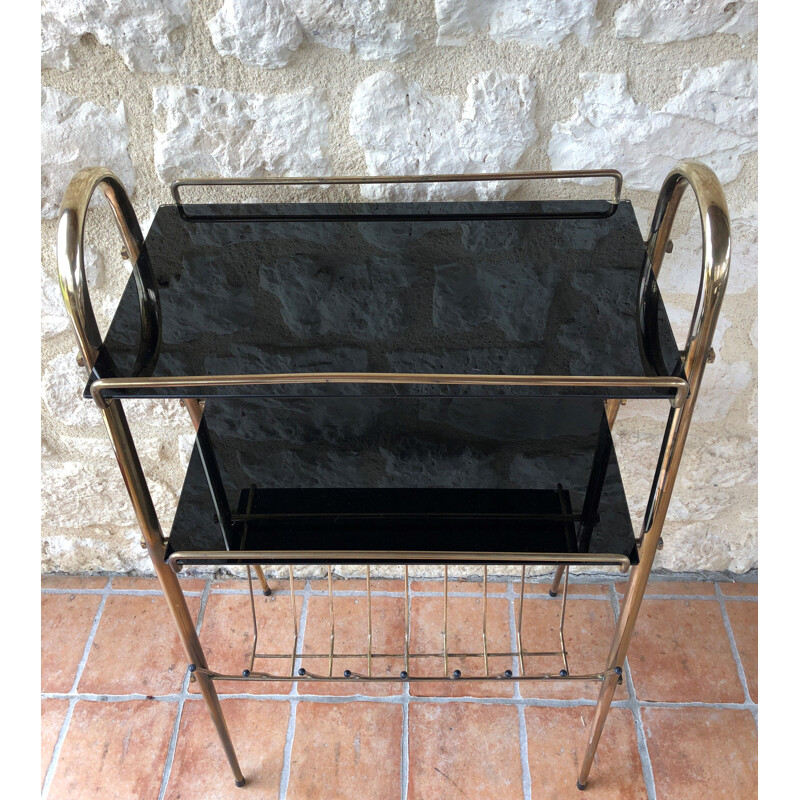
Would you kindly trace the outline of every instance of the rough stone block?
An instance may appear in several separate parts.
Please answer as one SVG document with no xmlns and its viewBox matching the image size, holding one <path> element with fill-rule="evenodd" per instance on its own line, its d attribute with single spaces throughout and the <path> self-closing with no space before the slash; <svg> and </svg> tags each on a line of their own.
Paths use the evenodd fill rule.
<svg viewBox="0 0 800 800">
<path fill-rule="evenodd" d="M 689 158 L 699 160 L 711 166 L 723 184 L 734 180 L 740 172 L 743 157 L 757 149 L 757 65 L 752 61 L 730 60 L 717 66 L 690 69 L 684 72 L 680 91 L 658 110 L 634 100 L 628 90 L 626 74 L 582 74 L 587 87 L 571 118 L 553 125 L 548 151 L 552 169 L 580 169 L 613 166 L 621 170 L 629 187 L 658 191 L 665 176 L 680 159 Z"/>
<path fill-rule="evenodd" d="M 363 60 L 398 59 L 415 50 L 415 32 L 404 20 L 390 21 L 394 8 L 394 0 L 344 0 L 334 3 L 317 0 L 226 0 L 218 13 L 207 21 L 214 46 L 221 54 L 234 56 L 248 64 L 272 69 L 285 66 L 304 40 L 347 52 L 354 52 Z"/>
<path fill-rule="evenodd" d="M 184 50 L 175 32 L 191 23 L 190 0 L 138 0 L 132 3 L 121 0 L 43 0 L 41 14 L 41 33 L 42 67 L 66 70 L 73 66 L 75 50 L 79 47 L 82 35 L 92 34 L 100 44 L 112 47 L 122 58 L 131 71 L 146 72 L 170 72 L 175 70 L 174 61 Z"/>
<path fill-rule="evenodd" d="M 69 329 L 69 320 L 60 289 L 58 277 L 49 275 L 42 265 L 41 274 L 41 330 L 43 338 L 49 338 Z M 85 245 L 84 254 L 84 262 L 88 289 L 93 290 L 103 281 L 105 274 L 105 260 L 103 254 L 90 245 Z"/>
<path fill-rule="evenodd" d="M 687 40 L 719 33 L 737 34 L 741 37 L 757 29 L 757 0 L 740 0 L 733 2 L 726 0 L 645 0 L 629 0 L 618 9 L 613 17 L 617 38 L 635 38 L 647 43 L 663 43 Z"/>
<path fill-rule="evenodd" d="M 535 104 L 535 83 L 530 77 L 493 70 L 476 75 L 468 84 L 466 102 L 454 96 L 439 96 L 427 91 L 418 83 L 394 72 L 379 72 L 362 81 L 355 90 L 350 109 L 350 132 L 364 149 L 368 173 L 378 175 L 437 174 L 512 171 L 538 136 L 534 120 Z M 399 200 L 419 200 L 467 198 L 489 199 L 505 196 L 511 187 L 508 182 L 428 184 L 364 187 L 361 192 L 368 197 L 386 197 Z"/>
<path fill-rule="evenodd" d="M 165 86 L 153 89 L 154 112 L 167 115 L 163 130 L 156 129 L 154 151 L 156 170 L 162 181 L 169 182 L 179 177 L 201 176 L 260 177 L 271 175 L 326 175 L 331 171 L 327 155 L 329 112 L 323 89 L 309 89 L 292 94 L 272 95 L 235 93 L 220 88 Z"/>
<path fill-rule="evenodd" d="M 731 265 L 726 294 L 740 294 L 756 286 L 758 274 L 758 209 L 755 201 L 744 208 L 730 207 L 732 246 Z M 697 295 L 701 271 L 702 238 L 699 215 L 695 214 L 687 232 L 679 237 L 674 237 L 674 252 L 666 256 L 659 277 L 659 285 L 663 292 Z M 686 203 L 692 199 L 687 197 Z"/>
<path fill-rule="evenodd" d="M 485 32 L 496 42 L 512 41 L 540 47 L 557 47 L 569 34 L 574 34 L 580 43 L 585 46 L 592 43 L 599 25 L 596 15 L 597 0 L 436 0 L 436 12 L 438 27 L 437 45 L 465 45 L 467 36 Z"/>
<path fill-rule="evenodd" d="M 70 180 L 77 171 L 86 166 L 107 166 L 115 172 L 129 193 L 133 194 L 135 173 L 128 151 L 129 135 L 124 106 L 121 100 L 113 112 L 90 101 L 86 102 L 50 87 L 43 87 L 41 91 L 41 212 L 43 218 L 55 219 L 64 193 Z"/>
</svg>

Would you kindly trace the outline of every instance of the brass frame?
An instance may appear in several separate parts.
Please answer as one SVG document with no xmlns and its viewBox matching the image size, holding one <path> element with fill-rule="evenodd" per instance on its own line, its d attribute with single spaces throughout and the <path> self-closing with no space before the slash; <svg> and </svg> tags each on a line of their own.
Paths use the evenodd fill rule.
<svg viewBox="0 0 800 800">
<path fill-rule="evenodd" d="M 723 191 L 713 171 L 699 162 L 681 162 L 667 177 L 661 189 L 648 238 L 642 285 L 659 274 L 677 209 L 687 187 L 691 187 L 699 207 L 702 233 L 702 277 L 688 338 L 682 354 L 685 378 L 570 377 L 566 376 L 497 376 L 361 373 L 307 373 L 290 375 L 208 376 L 161 379 L 144 377 L 160 345 L 160 307 L 142 236 L 133 208 L 119 179 L 105 168 L 82 169 L 67 187 L 59 217 L 57 247 L 61 290 L 87 369 L 91 375 L 102 345 L 87 288 L 83 249 L 86 210 L 98 186 L 110 204 L 132 264 L 139 294 L 142 336 L 135 378 L 95 380 L 91 393 L 98 404 L 151 559 L 194 674 L 220 738 L 238 786 L 245 784 L 213 683 L 217 679 L 247 680 L 244 676 L 224 676 L 209 669 L 175 571 L 165 562 L 166 546 L 120 399 L 104 398 L 103 390 L 156 386 L 180 388 L 302 382 L 488 384 L 617 387 L 649 385 L 675 389 L 638 547 L 640 563 L 632 570 L 604 669 L 593 676 L 539 676 L 548 680 L 601 680 L 602 684 L 578 781 L 578 788 L 585 788 L 602 730 L 618 683 L 661 534 L 725 291 L 730 263 L 730 221 Z M 179 188 L 190 185 L 289 185 L 362 184 L 595 177 L 614 177 L 615 187 L 613 203 L 619 202 L 623 177 L 616 170 L 587 170 L 576 172 L 500 174 L 465 176 L 399 176 L 392 178 L 272 178 L 245 180 L 225 179 L 175 181 L 171 188 L 177 205 L 181 205 Z M 522 562 L 555 563 L 558 568 L 550 591 L 555 594 L 567 563 L 592 564 L 592 557 L 519 555 Z M 451 560 L 491 561 L 490 554 L 446 554 Z M 608 423 L 613 426 L 620 400 L 606 400 Z M 193 419 L 199 420 L 199 403 L 186 401 Z M 333 641 L 329 655 L 329 675 L 318 679 L 332 680 Z M 525 652 L 519 639 L 517 651 L 524 669 Z M 368 660 L 373 659 L 370 614 Z M 561 653 L 568 672 L 561 624 Z M 405 630 L 409 633 L 409 609 L 407 604 Z M 484 638 L 484 665 L 489 663 Z M 297 637 L 291 659 L 297 658 Z M 496 680 L 484 674 L 473 679 Z M 333 555 L 321 552 L 324 562 Z M 404 657 L 407 681 L 408 653 Z"/>
</svg>

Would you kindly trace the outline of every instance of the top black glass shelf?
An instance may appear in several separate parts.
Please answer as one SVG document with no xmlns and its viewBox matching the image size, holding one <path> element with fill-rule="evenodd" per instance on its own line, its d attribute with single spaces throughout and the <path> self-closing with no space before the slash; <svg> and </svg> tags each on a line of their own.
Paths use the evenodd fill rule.
<svg viewBox="0 0 800 800">
<path fill-rule="evenodd" d="M 678 349 L 655 281 L 640 286 L 647 252 L 630 202 L 562 201 L 554 202 L 512 202 L 186 205 L 160 207 L 147 235 L 146 245 L 160 300 L 160 346 L 141 374 L 159 378 L 325 372 L 532 375 L 636 379 L 638 386 L 497 386 L 406 384 L 316 384 L 108 388 L 105 397 L 320 396 L 332 395 L 367 396 L 576 395 L 627 398 L 674 398 L 676 387 L 643 385 L 641 379 L 682 375 Z M 135 280 L 131 277 L 108 331 L 95 368 L 95 378 L 133 377 L 139 349 L 140 312 Z"/>
</svg>

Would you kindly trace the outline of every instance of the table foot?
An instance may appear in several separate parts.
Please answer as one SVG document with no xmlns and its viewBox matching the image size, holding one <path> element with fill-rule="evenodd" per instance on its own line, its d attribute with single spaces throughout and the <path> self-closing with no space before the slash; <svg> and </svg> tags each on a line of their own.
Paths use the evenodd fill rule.
<svg viewBox="0 0 800 800">
<path fill-rule="evenodd" d="M 585 790 L 587 785 L 587 784 L 577 781 L 577 788 L 581 791 Z"/>
<path fill-rule="evenodd" d="M 246 782 L 247 781 L 243 778 L 242 777 L 241 781 L 237 780 L 235 780 L 235 786 L 238 788 L 244 787 Z"/>
</svg>

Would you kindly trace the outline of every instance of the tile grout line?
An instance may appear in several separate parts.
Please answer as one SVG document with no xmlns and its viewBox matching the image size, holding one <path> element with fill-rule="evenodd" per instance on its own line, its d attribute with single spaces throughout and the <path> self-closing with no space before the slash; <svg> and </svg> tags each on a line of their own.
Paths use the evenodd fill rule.
<svg viewBox="0 0 800 800">
<path fill-rule="evenodd" d="M 106 600 L 110 593 L 111 581 L 110 576 L 102 592 L 100 602 L 87 638 L 81 658 L 76 669 L 76 674 L 68 694 L 77 694 L 77 688 L 90 652 L 91 648 L 105 605 Z M 67 734 L 74 708 L 78 700 L 71 699 L 51 756 L 51 760 L 42 785 L 41 796 L 44 800 L 48 795 L 57 767 L 61 749 Z"/>
<path fill-rule="evenodd" d="M 55 774 L 61 749 L 67 734 L 74 708 L 78 701 L 77 697 L 69 700 L 68 708 L 52 753 L 50 762 L 41 789 L 41 796 L 42 800 L 47 798 L 51 784 Z"/>
<path fill-rule="evenodd" d="M 159 800 L 164 800 L 169 781 L 174 760 L 184 706 L 189 693 L 188 689 L 191 676 L 187 669 L 182 682 L 181 689 L 176 705 L 176 714 L 165 760 L 161 786 L 158 796 Z M 195 629 L 199 637 L 201 630 L 210 589 L 210 580 L 207 580 L 202 593 Z"/>
<path fill-rule="evenodd" d="M 285 800 L 288 791 L 291 769 L 291 756 L 296 724 L 297 707 L 300 701 L 300 695 L 298 691 L 298 682 L 294 680 L 289 695 L 290 710 L 285 739 L 282 768 L 279 785 L 279 800 Z M 306 579 L 302 594 L 303 599 L 298 627 L 297 646 L 297 652 L 302 654 L 306 629 L 310 590 L 310 579 Z M 297 659 L 297 664 L 302 665 L 302 656 Z"/>
<path fill-rule="evenodd" d="M 654 772 L 648 746 L 641 709 L 641 704 L 637 696 L 630 665 L 627 655 L 623 666 L 628 696 L 628 706 L 632 713 L 636 735 L 638 752 L 644 781 L 649 800 L 657 800 Z M 610 585 L 610 594 L 615 623 L 618 621 L 620 612 L 619 598 L 613 581 Z"/>
<path fill-rule="evenodd" d="M 744 668 L 727 611 L 725 597 L 720 590 L 719 585 L 715 583 L 716 600 L 718 600 L 721 611 L 723 622 L 728 638 L 733 658 L 736 665 L 738 675 L 744 694 L 746 704 L 751 706 L 751 711 L 757 724 L 757 710 L 752 707 L 756 705 L 751 698 Z"/>
<path fill-rule="evenodd" d="M 517 711 L 523 791 L 523 800 L 532 800 L 532 779 L 529 760 L 528 749 L 527 727 L 525 717 L 525 707 L 522 703 L 523 699 L 519 687 L 519 681 L 514 681 L 514 691 L 511 699 L 518 701 L 516 705 Z M 510 650 L 513 651 L 516 640 L 516 625 L 514 609 L 515 594 L 512 581 L 508 581 L 505 595 L 508 606 L 508 621 L 510 640 Z M 518 656 L 512 656 L 512 668 L 516 674 L 519 674 L 519 660 Z"/>
</svg>

